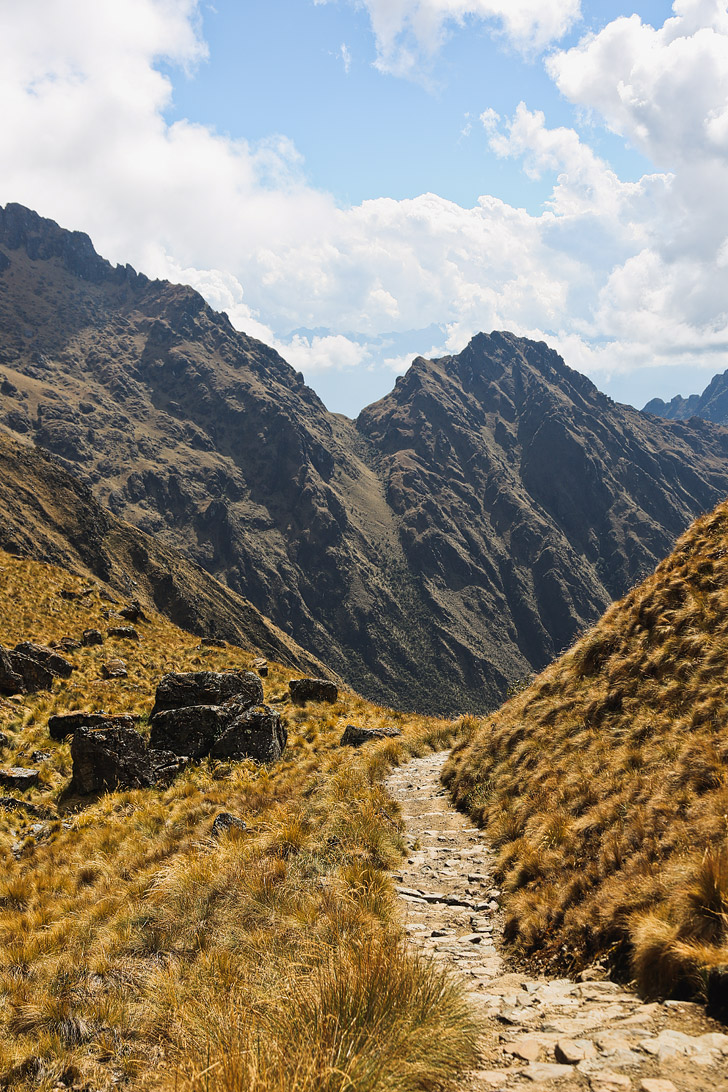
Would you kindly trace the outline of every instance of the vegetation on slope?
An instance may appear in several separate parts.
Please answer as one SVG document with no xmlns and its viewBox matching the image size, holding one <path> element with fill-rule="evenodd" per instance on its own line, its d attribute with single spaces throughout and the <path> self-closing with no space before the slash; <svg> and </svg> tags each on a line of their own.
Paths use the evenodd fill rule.
<svg viewBox="0 0 728 1092">
<path fill-rule="evenodd" d="M 473 1057 L 474 1029 L 457 986 L 404 945 L 386 868 L 399 859 L 403 846 L 399 816 L 379 784 L 384 771 L 407 754 L 445 745 L 458 732 L 458 723 L 407 718 L 343 692 L 335 705 L 288 706 L 283 699 L 292 672 L 272 663 L 264 683 L 267 699 L 284 711 L 290 741 L 282 760 L 272 767 L 206 761 L 186 769 L 168 789 L 113 792 L 95 799 L 63 797 L 71 771 L 69 745 L 48 738 L 47 716 L 76 708 L 142 714 L 142 732 L 156 685 L 164 671 L 250 668 L 254 653 L 205 647 L 160 616 L 151 614 L 138 642 L 115 640 L 69 653 L 76 670 L 46 693 L 0 700 L 0 726 L 9 739 L 1 757 L 4 766 L 41 765 L 40 784 L 21 799 L 49 812 L 49 819 L 0 805 L 0 846 L 6 863 L 0 885 L 0 1077 L 3 1087 L 52 1089 L 60 1084 L 169 1090 L 325 1092 L 439 1088 Z M 80 599 L 64 601 L 61 590 L 82 590 L 88 583 L 47 565 L 0 554 L 0 642 L 7 646 L 26 638 L 49 642 L 114 623 L 111 604 L 96 590 Z M 357 751 L 337 745 L 344 727 L 350 721 L 364 726 L 399 725 L 404 735 Z M 212 821 L 222 809 L 243 818 L 248 828 L 211 837 Z M 129 679 L 103 682 L 99 667 L 112 655 L 125 657 Z"/>
<path fill-rule="evenodd" d="M 507 896 L 507 936 L 522 950 L 577 970 L 599 956 L 624 971 L 627 959 L 641 990 L 652 996 L 701 991 L 728 959 L 728 737 L 726 733 L 726 672 L 728 665 L 728 502 L 695 523 L 655 573 L 608 610 L 600 622 L 530 685 L 512 698 L 496 715 L 478 723 L 468 739 L 457 747 L 444 775 L 458 802 L 484 825 L 499 850 L 499 869 Z"/>
</svg>

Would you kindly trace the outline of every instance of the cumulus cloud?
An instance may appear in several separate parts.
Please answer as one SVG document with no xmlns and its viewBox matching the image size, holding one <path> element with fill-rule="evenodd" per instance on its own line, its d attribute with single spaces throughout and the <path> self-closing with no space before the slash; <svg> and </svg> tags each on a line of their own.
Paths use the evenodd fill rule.
<svg viewBox="0 0 728 1092">
<path fill-rule="evenodd" d="M 658 170 L 626 183 L 574 128 L 549 126 L 543 113 L 522 103 L 509 119 L 482 105 L 480 138 L 496 155 L 517 159 L 531 175 L 554 180 L 549 200 L 537 216 L 486 194 L 468 210 L 433 193 L 402 201 L 382 197 L 345 209 L 306 183 L 299 152 L 283 135 L 253 145 L 186 121 L 166 122 L 173 86 L 157 69 L 160 59 L 189 68 L 204 61 L 195 0 L 37 0 L 8 10 L 0 43 L 0 143 L 3 153 L 0 201 L 18 200 L 70 227 L 89 231 L 101 253 L 155 275 L 189 282 L 243 330 L 266 341 L 312 378 L 369 369 L 383 356 L 390 376 L 405 364 L 399 348 L 379 351 L 382 336 L 441 324 L 447 333 L 432 354 L 458 350 L 479 329 L 505 328 L 561 347 L 571 363 L 593 374 L 625 372 L 643 363 L 692 362 L 721 353 L 728 342 L 728 155 L 722 143 L 728 107 L 725 8 L 708 0 L 680 0 L 663 28 L 648 27 L 637 18 L 620 19 L 549 60 L 549 70 L 562 92 L 654 158 Z M 578 4 L 510 3 L 427 0 L 368 1 L 384 55 L 394 58 L 407 31 L 417 47 L 435 48 L 447 23 L 470 15 L 497 18 L 514 39 L 526 42 L 538 32 L 555 36 L 578 11 Z"/>
<path fill-rule="evenodd" d="M 423 61 L 433 56 L 443 43 L 449 26 L 462 24 L 468 17 L 492 21 L 516 48 L 530 52 L 540 51 L 561 38 L 580 16 L 580 0 L 361 0 L 363 6 L 368 10 L 377 46 L 378 68 L 402 76 L 416 75 Z M 315 0 L 316 3 L 325 3 L 329 0 Z"/>
</svg>

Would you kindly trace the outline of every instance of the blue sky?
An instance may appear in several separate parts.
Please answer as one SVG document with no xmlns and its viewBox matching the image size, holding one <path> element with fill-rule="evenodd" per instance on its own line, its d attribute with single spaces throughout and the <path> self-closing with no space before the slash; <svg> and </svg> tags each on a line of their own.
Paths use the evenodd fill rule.
<svg viewBox="0 0 728 1092">
<path fill-rule="evenodd" d="M 124 0 L 31 0 L 20 6 L 2 0 L 4 33 L 0 46 L 0 137 L 4 151 L 0 201 L 18 200 L 72 228 L 88 231 L 100 252 L 153 274 L 191 283 L 240 328 L 276 346 L 333 408 L 351 415 L 388 391 L 414 355 L 457 352 L 477 330 L 504 329 L 547 341 L 613 397 L 640 405 L 655 394 L 693 393 L 728 364 L 728 12 L 721 0 L 637 0 L 632 4 L 561 0 Z"/>
</svg>

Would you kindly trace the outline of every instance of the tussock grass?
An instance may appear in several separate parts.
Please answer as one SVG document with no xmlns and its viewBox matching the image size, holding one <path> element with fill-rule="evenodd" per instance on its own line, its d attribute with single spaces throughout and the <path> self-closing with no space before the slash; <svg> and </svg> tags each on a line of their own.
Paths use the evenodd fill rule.
<svg viewBox="0 0 728 1092">
<path fill-rule="evenodd" d="M 652 575 L 607 611 L 600 622 L 495 715 L 482 720 L 456 748 L 443 776 L 460 804 L 486 828 L 499 850 L 499 871 L 507 896 L 507 935 L 520 951 L 575 971 L 599 957 L 620 973 L 634 976 L 645 995 L 656 996 L 700 994 L 709 968 L 728 964 L 728 694 L 728 502 L 696 522 Z"/>
<path fill-rule="evenodd" d="M 473 1058 L 476 1032 L 458 985 L 406 945 L 395 911 L 395 896 L 386 870 L 399 861 L 404 848 L 400 816 L 380 784 L 390 766 L 455 740 L 465 724 L 414 717 L 372 705 L 346 691 L 334 705 L 291 706 L 286 699 L 290 671 L 271 662 L 263 689 L 288 723 L 289 744 L 282 760 L 271 767 L 207 761 L 188 768 L 166 789 L 109 793 L 94 800 L 64 797 L 71 769 L 69 745 L 48 738 L 47 716 L 77 708 L 138 715 L 144 732 L 156 685 L 165 670 L 248 669 L 255 655 L 236 648 L 200 648 L 196 639 L 150 611 L 138 644 L 115 639 L 68 654 L 76 670 L 47 693 L 0 700 L 0 728 L 9 738 L 1 763 L 41 767 L 41 783 L 22 797 L 48 810 L 49 820 L 0 808 L 0 846 L 6 862 L 0 884 L 0 1078 L 7 1087 L 50 1089 L 65 1083 L 195 1092 L 359 1090 L 366 1092 L 444 1088 Z M 81 600 L 63 600 L 60 589 L 80 590 L 86 583 L 54 568 L 0 554 L 0 642 L 9 646 L 24 638 L 45 643 L 115 624 L 114 607 L 97 588 Z M 356 750 L 337 745 L 347 723 L 400 726 L 404 735 Z M 248 825 L 212 840 L 211 824 L 219 810 L 234 812 Z M 127 661 L 129 679 L 103 681 L 101 663 L 118 654 Z M 33 751 L 49 752 L 49 759 L 31 759 Z"/>
</svg>

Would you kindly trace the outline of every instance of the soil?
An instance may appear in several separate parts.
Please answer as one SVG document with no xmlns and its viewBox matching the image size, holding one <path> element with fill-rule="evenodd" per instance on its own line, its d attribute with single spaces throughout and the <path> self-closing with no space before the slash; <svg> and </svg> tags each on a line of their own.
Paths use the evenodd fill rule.
<svg viewBox="0 0 728 1092">
<path fill-rule="evenodd" d="M 723 1092 L 728 1089 L 728 1035 L 724 1026 L 708 1018 L 700 1004 L 685 1002 L 646 1003 L 627 988 L 584 972 L 580 981 L 531 975 L 510 961 L 502 945 L 501 892 L 493 880 L 494 853 L 479 830 L 453 807 L 439 779 L 448 753 L 442 752 L 414 760 L 393 772 L 387 782 L 388 791 L 401 807 L 411 853 L 395 878 L 406 929 L 413 944 L 423 947 L 433 958 L 467 980 L 469 998 L 482 1020 L 480 1069 L 468 1073 L 458 1086 L 462 1092 L 505 1092 L 584 1089 L 595 1092 Z"/>
</svg>

